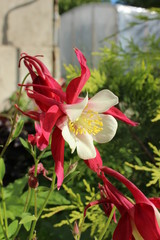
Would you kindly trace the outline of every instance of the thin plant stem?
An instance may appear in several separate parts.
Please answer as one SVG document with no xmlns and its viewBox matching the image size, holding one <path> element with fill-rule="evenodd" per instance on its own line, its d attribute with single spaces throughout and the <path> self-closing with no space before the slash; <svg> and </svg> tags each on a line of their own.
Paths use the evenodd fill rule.
<svg viewBox="0 0 160 240">
<path fill-rule="evenodd" d="M 13 118 L 11 130 L 6 142 L 0 154 L 0 158 L 2 158 L 7 149 L 7 148 L 10 143 L 12 139 L 13 134 L 16 124 L 17 113 L 18 111 L 16 108 L 15 111 Z M 6 211 L 6 206 L 3 194 L 3 183 L 1 180 L 0 184 L 2 197 L 2 204 L 4 213 L 5 229 L 7 238 L 5 239 L 8 239 L 8 223 Z M 22 90 L 22 86 L 21 86 L 19 91 L 19 95 L 17 100 L 17 104 L 19 104 L 20 99 Z M 22 84 L 24 84 L 25 81 L 29 75 L 28 73 L 23 80 Z"/>
<path fill-rule="evenodd" d="M 34 189 L 34 204 L 35 214 L 36 219 L 37 217 L 37 189 L 38 188 Z"/>
<path fill-rule="evenodd" d="M 46 151 L 46 147 L 39 155 L 37 158 L 38 162 L 42 157 L 43 155 Z"/>
<path fill-rule="evenodd" d="M 111 213 L 110 214 L 106 223 L 105 227 L 101 233 L 100 237 L 99 235 L 99 240 L 102 240 L 108 228 L 113 216 L 116 209 L 115 205 L 112 209 Z"/>
<path fill-rule="evenodd" d="M 24 213 L 28 211 L 28 209 L 29 209 L 33 194 L 33 189 L 32 189 L 29 187 L 26 200 L 23 212 L 24 212 Z M 36 149 L 35 147 L 33 152 L 32 150 L 32 156 L 34 159 L 35 165 L 35 169 L 34 176 L 37 177 L 37 171 L 38 163 L 42 155 L 44 154 L 45 150 L 37 157 L 39 158 L 36 158 Z M 35 215 L 37 218 L 37 189 L 34 189 L 34 197 Z M 19 225 L 15 234 L 14 235 L 13 239 L 15 239 L 20 230 L 22 225 L 19 224 Z"/>
<path fill-rule="evenodd" d="M 31 193 L 31 189 L 29 186 L 28 190 L 26 200 L 24 207 L 23 213 L 24 211 L 24 213 L 27 212 L 28 209 L 30 205 L 32 197 Z M 13 240 L 15 239 L 19 232 L 22 226 L 22 224 L 19 224 L 17 229 L 13 237 Z"/>
<path fill-rule="evenodd" d="M 36 220 L 33 221 L 31 231 L 29 236 L 29 240 L 32 240 L 35 229 L 37 222 L 41 215 L 44 209 L 48 202 L 50 196 L 54 189 L 56 176 L 54 172 L 53 174 L 52 181 L 50 189 L 44 202 L 42 206 L 37 215 L 37 216 Z"/>
<path fill-rule="evenodd" d="M 34 191 L 34 203 L 35 217 L 37 217 L 37 188 L 35 188 Z M 37 172 L 38 164 L 38 160 L 36 160 L 36 155 L 34 158 L 35 164 L 35 168 L 34 177 L 37 177 Z M 35 154 L 36 152 L 36 148 L 34 152 Z"/>
<path fill-rule="evenodd" d="M 31 189 L 29 186 L 28 190 L 25 204 L 24 208 L 24 212 L 26 212 L 29 206 L 31 201 L 30 202 L 31 196 Z"/>
<path fill-rule="evenodd" d="M 13 118 L 11 130 L 7 140 L 4 146 L 4 147 L 1 152 L 0 157 L 1 158 L 4 154 L 7 149 L 8 145 L 9 145 L 12 138 L 13 133 L 15 128 L 17 115 L 18 111 L 16 108 L 15 111 Z M 22 86 L 21 86 L 19 91 L 19 95 L 17 101 L 17 106 L 19 103 L 20 99 L 22 90 Z M 23 80 L 22 84 L 24 84 L 25 80 L 26 80 L 30 73 L 28 73 Z"/>
<path fill-rule="evenodd" d="M 9 239 L 8 238 L 6 234 L 5 227 L 3 222 L 3 218 L 1 212 L 1 208 L 0 210 L 0 221 L 3 232 L 5 239 Z"/>
<path fill-rule="evenodd" d="M 1 195 L 2 201 L 2 205 L 3 209 L 4 217 L 5 230 L 7 239 L 8 239 L 8 222 L 6 210 L 6 206 L 4 198 L 3 186 L 3 182 L 1 181 L 0 181 Z"/>
<path fill-rule="evenodd" d="M 37 173 L 38 161 L 36 160 L 36 156 L 34 156 L 35 167 L 34 176 L 35 177 L 37 177 Z"/>
</svg>

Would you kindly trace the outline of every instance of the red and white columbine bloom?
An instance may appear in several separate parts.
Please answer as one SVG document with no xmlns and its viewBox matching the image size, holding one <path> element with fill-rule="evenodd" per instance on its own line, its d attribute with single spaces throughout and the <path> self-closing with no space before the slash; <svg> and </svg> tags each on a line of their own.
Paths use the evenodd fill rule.
<svg viewBox="0 0 160 240">
<path fill-rule="evenodd" d="M 57 122 L 57 126 L 62 130 L 62 135 L 65 140 L 69 145 L 71 149 L 72 154 L 77 147 L 77 153 L 80 158 L 85 160 L 97 157 L 96 156 L 96 152 L 93 141 L 100 143 L 105 143 L 110 141 L 114 136 L 116 132 L 117 128 L 117 121 L 110 115 L 106 115 L 102 113 L 118 103 L 118 99 L 111 91 L 107 90 L 102 90 L 89 100 L 87 95 L 83 100 L 78 103 L 72 104 L 67 104 L 63 105 L 64 112 L 67 114 Z"/>
<path fill-rule="evenodd" d="M 85 57 L 79 49 L 75 48 L 75 52 L 81 68 L 81 75 L 73 79 L 68 85 L 64 93 L 62 88 L 51 75 L 46 66 L 36 57 L 38 56 L 33 57 L 26 54 L 23 54 L 20 61 L 24 60 L 24 64 L 28 69 L 32 79 L 32 84 L 22 85 L 26 87 L 26 91 L 29 98 L 33 99 L 39 108 L 39 111 L 32 111 L 24 112 L 16 106 L 22 113 L 35 120 L 38 121 L 35 138 L 32 136 L 28 137 L 31 141 L 36 140 L 37 147 L 42 150 L 48 146 L 49 142 L 49 138 L 51 135 L 51 149 L 54 161 L 55 161 L 55 170 L 57 177 L 57 186 L 60 187 L 63 181 L 64 175 L 63 169 L 64 157 L 64 149 L 65 141 L 68 143 L 73 153 L 76 148 L 79 157 L 85 160 L 88 159 L 98 158 L 98 150 L 94 147 L 93 142 L 104 143 L 110 141 L 115 135 L 117 128 L 117 123 L 115 119 L 116 118 L 132 126 L 136 126 L 137 124 L 126 117 L 121 111 L 114 107 L 118 102 L 118 98 L 113 93 L 108 90 L 103 90 L 96 94 L 93 98 L 88 99 L 88 95 L 83 99 L 79 96 L 83 87 L 90 77 L 90 72 Z"/>
</svg>

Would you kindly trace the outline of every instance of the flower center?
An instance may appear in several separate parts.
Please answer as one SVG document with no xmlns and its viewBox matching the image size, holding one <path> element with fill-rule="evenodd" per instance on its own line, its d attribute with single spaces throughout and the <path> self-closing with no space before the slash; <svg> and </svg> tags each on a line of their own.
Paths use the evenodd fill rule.
<svg viewBox="0 0 160 240">
<path fill-rule="evenodd" d="M 91 110 L 87 110 L 89 111 L 83 111 L 81 115 L 75 122 L 71 122 L 71 120 L 69 120 L 69 127 L 70 131 L 77 135 L 78 134 L 86 134 L 87 131 L 90 134 L 96 135 L 98 133 L 102 130 L 103 130 L 103 124 L 102 119 L 98 113 Z"/>
</svg>

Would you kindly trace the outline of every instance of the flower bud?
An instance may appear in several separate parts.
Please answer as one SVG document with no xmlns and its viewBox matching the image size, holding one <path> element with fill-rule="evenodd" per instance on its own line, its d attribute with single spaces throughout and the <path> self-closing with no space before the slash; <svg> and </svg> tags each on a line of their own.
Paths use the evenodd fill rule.
<svg viewBox="0 0 160 240">
<path fill-rule="evenodd" d="M 67 172 L 67 174 L 69 174 L 75 171 L 77 167 L 78 163 L 79 162 L 74 162 L 76 163 L 71 164 L 68 169 Z"/>
<path fill-rule="evenodd" d="M 37 188 L 39 184 L 38 181 L 37 177 L 35 177 L 32 175 L 29 176 L 28 185 L 32 188 Z"/>
<path fill-rule="evenodd" d="M 73 232 L 72 232 L 74 236 L 80 235 L 79 234 L 79 228 L 76 220 L 74 223 Z"/>
</svg>

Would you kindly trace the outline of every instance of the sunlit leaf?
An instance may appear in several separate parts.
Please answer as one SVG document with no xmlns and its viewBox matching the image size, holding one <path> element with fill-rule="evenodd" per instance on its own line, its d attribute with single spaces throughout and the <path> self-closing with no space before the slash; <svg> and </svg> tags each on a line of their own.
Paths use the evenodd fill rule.
<svg viewBox="0 0 160 240">
<path fill-rule="evenodd" d="M 5 174 L 5 166 L 3 158 L 0 158 L 0 181 L 2 181 Z"/>
<path fill-rule="evenodd" d="M 16 231 L 18 226 L 18 220 L 13 221 L 9 226 L 8 229 L 8 235 L 9 239 Z"/>
<path fill-rule="evenodd" d="M 23 119 L 19 119 L 19 121 L 17 123 L 16 128 L 13 135 L 12 140 L 13 140 L 19 136 L 23 128 L 24 124 L 24 120 Z"/>
</svg>

